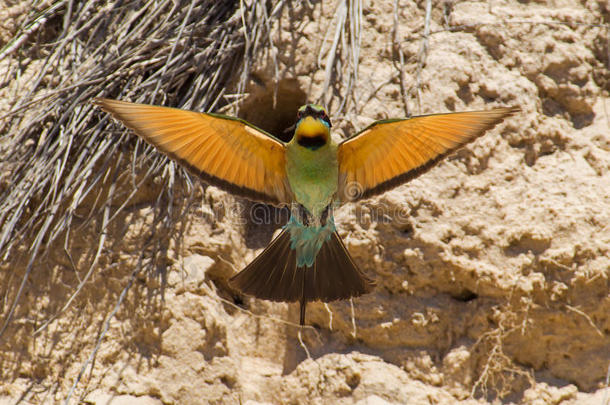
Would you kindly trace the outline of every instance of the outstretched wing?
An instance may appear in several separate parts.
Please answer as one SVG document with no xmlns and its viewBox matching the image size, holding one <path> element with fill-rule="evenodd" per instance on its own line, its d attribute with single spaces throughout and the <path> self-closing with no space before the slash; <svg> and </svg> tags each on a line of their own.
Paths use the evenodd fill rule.
<svg viewBox="0 0 610 405">
<path fill-rule="evenodd" d="M 240 119 L 205 113 L 105 99 L 94 99 L 94 103 L 132 129 L 143 139 L 202 179 L 206 182 L 239 196 L 258 201 L 274 204 L 286 204 L 292 202 L 292 193 L 285 173 L 285 148 L 283 143 L 270 135 Z"/>
<path fill-rule="evenodd" d="M 480 136 L 493 127 L 503 119 L 520 110 L 514 108 L 498 108 L 487 111 L 465 112 L 420 116 L 409 119 L 378 121 L 354 136 L 342 142 L 338 149 L 339 177 L 339 196 L 342 201 L 353 201 L 381 193 L 421 175 L 449 154 Z"/>
</svg>

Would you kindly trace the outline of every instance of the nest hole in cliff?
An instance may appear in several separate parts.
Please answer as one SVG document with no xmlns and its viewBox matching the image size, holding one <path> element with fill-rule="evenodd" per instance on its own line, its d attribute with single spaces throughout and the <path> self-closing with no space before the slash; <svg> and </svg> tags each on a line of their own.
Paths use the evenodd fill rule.
<svg viewBox="0 0 610 405">
<path fill-rule="evenodd" d="M 296 114 L 299 107 L 307 102 L 306 93 L 300 88 L 296 79 L 282 79 L 277 84 L 252 74 L 252 82 L 254 83 L 240 109 L 240 117 L 271 134 L 285 143 L 292 139 L 293 133 L 292 128 L 296 121 Z M 279 208 L 266 204 L 244 201 L 243 218 L 245 225 L 245 242 L 247 247 L 256 249 L 264 247 L 270 242 L 275 230 L 286 223 L 290 214 L 288 208 Z"/>
<path fill-rule="evenodd" d="M 462 288 L 462 289 L 450 292 L 450 295 L 454 300 L 462 302 L 469 302 L 478 298 L 478 296 L 479 295 L 467 288 Z"/>
</svg>

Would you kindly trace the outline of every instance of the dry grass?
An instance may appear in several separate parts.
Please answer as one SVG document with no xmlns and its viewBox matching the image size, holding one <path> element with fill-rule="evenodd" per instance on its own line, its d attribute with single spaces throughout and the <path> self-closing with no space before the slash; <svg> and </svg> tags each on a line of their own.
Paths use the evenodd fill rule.
<svg viewBox="0 0 610 405">
<path fill-rule="evenodd" d="M 2 141 L 4 168 L 0 178 L 0 256 L 5 263 L 15 262 L 18 256 L 26 255 L 27 269 L 17 292 L 8 297 L 8 290 L 3 291 L 4 317 L 0 335 L 5 331 L 29 277 L 49 246 L 62 239 L 64 248 L 68 253 L 75 214 L 85 201 L 93 201 L 87 219 L 103 217 L 95 259 L 80 282 L 79 289 L 94 270 L 105 239 L 105 228 L 130 201 L 141 183 L 153 176 L 168 186 L 165 191 L 171 198 L 174 181 L 185 178 L 176 167 L 141 145 L 123 129 L 110 132 L 116 126 L 89 103 L 93 97 L 104 96 L 146 103 L 163 104 L 204 111 L 217 109 L 224 101 L 225 87 L 235 71 L 241 72 L 242 90 L 252 57 L 268 41 L 269 21 L 281 11 L 284 2 L 275 3 L 273 7 L 261 2 L 207 1 L 171 2 L 161 1 L 105 2 L 60 0 L 45 8 L 43 2 L 35 3 L 17 35 L 0 52 L 3 57 L 12 57 L 6 77 L 10 80 L 21 74 L 21 61 L 28 59 L 43 61 L 38 73 L 0 119 L 4 135 Z M 143 176 L 135 176 L 135 168 L 152 155 L 155 160 Z M 129 180 L 134 186 L 126 196 L 115 185 Z M 131 164 L 132 171 L 124 171 Z"/>
<path fill-rule="evenodd" d="M 517 365 L 513 359 L 505 353 L 504 346 L 510 334 L 517 333 L 524 334 L 528 327 L 529 320 L 528 316 L 532 300 L 524 297 L 519 304 L 520 308 L 516 311 L 513 305 L 507 304 L 495 309 L 492 316 L 497 318 L 497 327 L 482 333 L 472 347 L 473 353 L 478 353 L 475 367 L 478 377 L 471 388 L 471 398 L 483 396 L 491 399 L 504 398 L 514 392 L 517 385 L 522 390 L 528 387 L 533 387 L 535 383 L 533 372 Z"/>
</svg>

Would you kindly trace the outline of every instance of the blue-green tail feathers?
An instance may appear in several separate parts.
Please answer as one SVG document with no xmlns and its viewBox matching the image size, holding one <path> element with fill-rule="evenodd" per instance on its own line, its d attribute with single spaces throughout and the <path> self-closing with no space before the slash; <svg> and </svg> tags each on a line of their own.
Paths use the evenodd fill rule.
<svg viewBox="0 0 610 405">
<path fill-rule="evenodd" d="M 319 300 L 326 302 L 358 296 L 370 292 L 374 287 L 374 281 L 361 272 L 351 258 L 335 229 L 330 220 L 322 232 L 318 229 L 310 230 L 301 229 L 302 235 L 310 238 L 313 243 L 302 243 L 302 239 L 295 236 L 293 227 L 300 225 L 288 224 L 284 229 L 259 256 L 243 270 L 229 280 L 231 286 L 248 295 L 273 301 L 293 302 L 300 301 L 301 305 L 300 323 L 304 325 L 306 302 Z M 312 255 L 312 251 L 322 238 L 316 253 Z M 306 264 L 299 267 L 298 262 Z"/>
</svg>

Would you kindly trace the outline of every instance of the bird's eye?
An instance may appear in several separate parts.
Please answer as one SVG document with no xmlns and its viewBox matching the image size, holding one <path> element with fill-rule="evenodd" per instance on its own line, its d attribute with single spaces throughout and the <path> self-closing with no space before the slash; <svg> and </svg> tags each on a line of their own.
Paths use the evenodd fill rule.
<svg viewBox="0 0 610 405">
<path fill-rule="evenodd" d="M 325 113 L 323 113 L 322 119 L 328 123 L 329 127 L 332 127 L 330 120 L 327 114 Z"/>
</svg>

